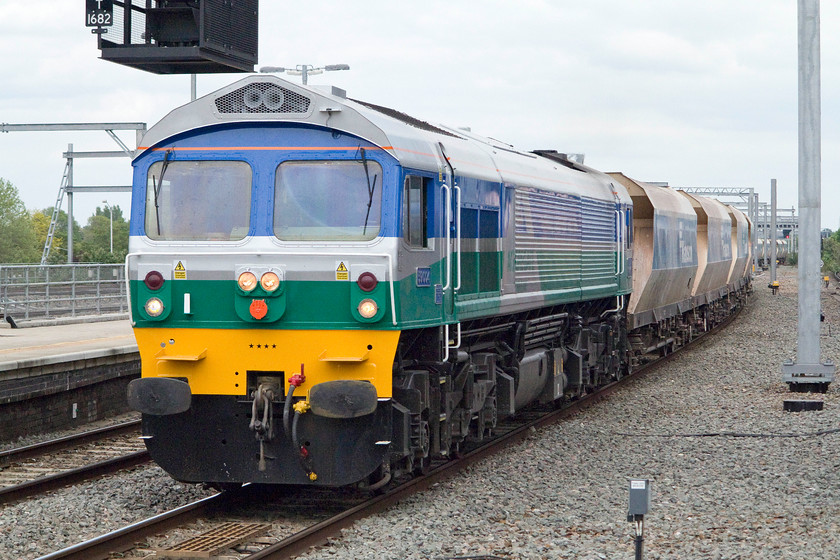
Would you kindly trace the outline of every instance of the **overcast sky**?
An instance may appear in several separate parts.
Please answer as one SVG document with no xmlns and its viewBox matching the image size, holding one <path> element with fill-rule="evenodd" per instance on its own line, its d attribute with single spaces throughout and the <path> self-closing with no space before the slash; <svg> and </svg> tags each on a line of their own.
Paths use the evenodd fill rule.
<svg viewBox="0 0 840 560">
<path fill-rule="evenodd" d="M 633 0 L 507 0 L 428 0 L 421 2 L 311 0 L 307 3 L 263 0 L 260 7 L 258 66 L 349 63 L 351 70 L 310 76 L 310 84 L 332 84 L 348 90 L 348 96 L 395 108 L 431 122 L 462 126 L 523 148 L 586 153 L 586 164 L 604 171 L 620 171 L 642 181 L 667 181 L 673 186 L 754 187 L 768 203 L 771 178 L 778 179 L 779 207 L 797 206 L 797 13 L 795 0 Z M 95 37 L 84 25 L 84 0 L 1 0 L 0 13 L 0 123 L 145 122 L 151 126 L 173 108 L 189 101 L 189 76 L 159 76 L 100 60 Z M 75 150 L 114 150 L 117 145 L 103 132 L 17 132 L 0 135 L 0 176 L 14 183 L 29 209 L 53 207 L 64 168 L 63 153 L 72 142 Z M 840 224 L 840 118 L 840 2 L 822 2 L 822 226 L 837 229 Z M 130 184 L 130 166 L 128 160 L 76 160 L 75 185 Z M 104 198 L 128 210 L 129 195 L 87 194 L 75 196 L 75 217 L 82 225 Z M 243 77 L 236 74 L 198 76 L 199 97 Z M 120 133 L 128 145 L 135 147 L 134 133 Z"/>
</svg>

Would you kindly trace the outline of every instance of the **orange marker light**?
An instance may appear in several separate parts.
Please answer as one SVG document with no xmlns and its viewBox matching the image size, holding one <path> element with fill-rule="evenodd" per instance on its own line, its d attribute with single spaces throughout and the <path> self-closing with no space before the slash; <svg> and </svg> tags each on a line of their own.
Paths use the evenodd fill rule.
<svg viewBox="0 0 840 560">
<path fill-rule="evenodd" d="M 251 272 L 246 271 L 241 274 L 238 279 L 238 286 L 244 291 L 249 292 L 255 289 L 257 285 L 257 279 L 255 275 Z"/>
<path fill-rule="evenodd" d="M 260 283 L 263 289 L 267 292 L 272 292 L 276 290 L 279 286 L 280 282 L 279 278 L 277 274 L 273 272 L 268 272 L 263 274 L 260 280 Z"/>
<path fill-rule="evenodd" d="M 258 320 L 260 320 L 265 317 L 268 311 L 267 305 L 265 300 L 253 300 L 250 305 L 249 310 L 252 317 Z"/>
</svg>

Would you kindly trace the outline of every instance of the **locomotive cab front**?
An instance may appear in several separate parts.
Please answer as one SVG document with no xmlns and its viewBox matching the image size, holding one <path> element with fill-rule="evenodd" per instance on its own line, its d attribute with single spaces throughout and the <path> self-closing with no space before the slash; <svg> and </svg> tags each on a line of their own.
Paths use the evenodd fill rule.
<svg viewBox="0 0 840 560">
<path fill-rule="evenodd" d="M 391 435 L 392 366 L 399 336 L 395 279 L 403 173 L 395 158 L 379 145 L 334 128 L 287 120 L 304 110 L 290 101 L 293 92 L 281 91 L 278 122 L 265 122 L 265 113 L 245 113 L 262 119 L 190 128 L 179 132 L 149 130 L 150 142 L 135 160 L 131 245 L 128 260 L 132 317 L 142 361 L 142 377 L 129 385 L 129 403 L 143 414 L 143 433 L 153 459 L 178 480 L 223 484 L 253 482 L 343 485 L 362 480 L 388 460 Z M 237 95 L 262 99 L 264 112 L 272 90 L 244 86 Z M 204 105 L 199 103 L 175 111 L 194 118 Z"/>
</svg>

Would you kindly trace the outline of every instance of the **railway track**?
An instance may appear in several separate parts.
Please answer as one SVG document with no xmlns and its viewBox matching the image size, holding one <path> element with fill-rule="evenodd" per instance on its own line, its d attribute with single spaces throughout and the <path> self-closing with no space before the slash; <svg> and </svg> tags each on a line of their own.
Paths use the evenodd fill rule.
<svg viewBox="0 0 840 560">
<path fill-rule="evenodd" d="M 0 452 L 0 505 L 27 498 L 55 489 L 75 484 L 151 461 L 142 441 L 138 439 L 140 421 L 136 420 L 68 436 L 45 442 Z"/>
<path fill-rule="evenodd" d="M 570 403 L 559 409 L 544 407 L 524 411 L 521 415 L 523 422 L 498 425 L 495 437 L 464 451 L 461 456 L 453 460 L 433 462 L 428 474 L 393 483 L 384 494 L 370 497 L 360 492 L 343 494 L 333 489 L 316 490 L 304 488 L 270 490 L 254 485 L 218 494 L 43 557 L 38 560 L 53 560 L 109 558 L 113 554 L 129 557 L 125 552 L 155 535 L 193 524 L 200 518 L 214 516 L 210 524 L 217 524 L 215 516 L 229 522 L 234 508 L 238 505 L 281 500 L 289 511 L 339 508 L 338 512 L 286 537 L 269 539 L 260 543 L 261 550 L 253 552 L 245 549 L 235 555 L 229 552 L 224 557 L 244 560 L 285 559 L 295 557 L 312 547 L 323 544 L 356 521 L 385 510 L 406 498 L 439 483 L 472 464 L 496 453 L 527 438 L 535 429 L 549 425 L 571 416 L 605 399 L 628 383 L 656 370 L 680 353 L 675 352 L 646 364 L 634 373 Z M 695 346 L 706 340 L 708 335 L 719 332 L 737 317 L 737 312 L 711 331 L 696 338 L 682 349 Z M 245 506 L 245 511 L 235 516 L 241 526 L 252 522 L 255 514 Z M 280 496 L 271 495 L 279 491 L 288 493 Z M 285 526 L 290 521 L 281 515 Z"/>
</svg>

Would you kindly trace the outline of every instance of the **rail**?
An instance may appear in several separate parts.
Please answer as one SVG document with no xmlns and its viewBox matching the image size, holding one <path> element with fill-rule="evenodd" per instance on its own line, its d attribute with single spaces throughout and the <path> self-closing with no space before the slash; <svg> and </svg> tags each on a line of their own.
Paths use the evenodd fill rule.
<svg viewBox="0 0 840 560">
<path fill-rule="evenodd" d="M 145 449 L 131 451 L 132 446 L 128 446 L 119 439 L 128 436 L 138 436 L 140 429 L 140 420 L 134 420 L 26 446 L 0 451 L 0 505 L 24 499 L 149 462 L 151 458 Z M 104 460 L 94 461 L 103 455 L 90 453 L 90 444 L 107 442 L 107 455 L 114 455 Z"/>
<path fill-rule="evenodd" d="M 0 314 L 4 320 L 13 325 L 21 321 L 67 319 L 114 314 L 126 314 L 128 310 L 123 264 L 12 265 L 0 265 Z"/>
</svg>

